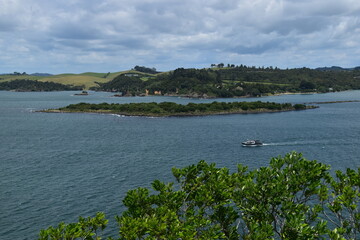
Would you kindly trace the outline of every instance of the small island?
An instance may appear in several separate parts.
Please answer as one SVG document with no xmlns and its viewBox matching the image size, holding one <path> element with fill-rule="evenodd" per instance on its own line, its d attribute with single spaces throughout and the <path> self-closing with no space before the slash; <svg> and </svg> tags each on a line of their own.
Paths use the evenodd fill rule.
<svg viewBox="0 0 360 240">
<path fill-rule="evenodd" d="M 254 102 L 217 102 L 215 101 L 211 103 L 201 103 L 197 104 L 193 103 L 188 103 L 187 105 L 179 104 L 172 102 L 164 102 L 158 103 L 154 102 L 148 103 L 127 103 L 129 104 L 103 103 L 98 104 L 84 103 L 72 104 L 62 108 L 56 109 L 51 109 L 40 111 L 43 112 L 66 113 L 99 113 L 116 114 L 128 116 L 166 117 L 175 116 L 195 116 L 214 115 L 235 114 L 264 113 L 279 112 L 301 110 L 317 108 L 317 106 L 309 106 L 302 104 L 279 103 L 258 101 Z"/>
</svg>

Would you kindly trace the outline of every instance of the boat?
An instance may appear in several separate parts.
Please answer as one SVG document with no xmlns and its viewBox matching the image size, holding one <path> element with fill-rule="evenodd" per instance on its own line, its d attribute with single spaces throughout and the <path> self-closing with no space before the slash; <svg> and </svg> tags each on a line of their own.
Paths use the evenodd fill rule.
<svg viewBox="0 0 360 240">
<path fill-rule="evenodd" d="M 242 146 L 261 146 L 264 144 L 259 140 L 249 140 L 242 142 Z"/>
</svg>

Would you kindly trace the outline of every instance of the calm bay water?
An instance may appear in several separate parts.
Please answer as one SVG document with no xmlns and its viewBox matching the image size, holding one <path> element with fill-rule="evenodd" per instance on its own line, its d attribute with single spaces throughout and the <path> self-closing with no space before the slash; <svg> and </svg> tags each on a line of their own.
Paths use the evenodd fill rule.
<svg viewBox="0 0 360 240">
<path fill-rule="evenodd" d="M 194 164 L 203 159 L 234 170 L 239 163 L 254 168 L 267 165 L 271 157 L 285 154 L 291 151 L 302 152 L 306 158 L 329 164 L 335 169 L 358 168 L 360 164 L 360 102 L 324 104 L 317 109 L 292 112 L 217 116 L 153 118 L 94 114 L 55 114 L 34 112 L 41 109 L 61 107 L 72 103 L 85 102 L 99 103 L 104 102 L 116 102 L 120 103 L 173 101 L 179 103 L 198 102 L 211 102 L 215 100 L 186 99 L 171 97 L 149 97 L 115 98 L 109 93 L 92 93 L 87 96 L 73 96 L 74 92 L 32 93 L 0 92 L 0 239 L 36 239 L 40 230 L 63 221 L 68 222 L 76 221 L 78 216 L 92 216 L 98 211 L 104 211 L 115 227 L 114 215 L 120 215 L 123 210 L 122 200 L 128 190 L 140 187 L 149 187 L 152 180 L 172 181 L 171 168 Z M 336 93 L 305 95 L 288 95 L 248 99 L 216 99 L 216 101 L 266 101 L 300 103 L 324 101 L 360 100 L 360 90 Z M 266 145 L 258 148 L 249 148 L 241 147 L 241 141 L 251 138 L 262 139 Z"/>
</svg>

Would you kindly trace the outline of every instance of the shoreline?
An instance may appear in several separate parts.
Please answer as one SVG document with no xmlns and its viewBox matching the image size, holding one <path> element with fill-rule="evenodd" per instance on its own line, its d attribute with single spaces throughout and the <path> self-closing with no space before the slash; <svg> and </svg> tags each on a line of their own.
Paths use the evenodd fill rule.
<svg viewBox="0 0 360 240">
<path fill-rule="evenodd" d="M 204 94 L 196 94 L 198 93 L 190 94 L 185 94 L 167 93 L 162 95 L 156 94 L 141 95 L 127 96 L 128 95 L 120 96 L 112 95 L 112 97 L 152 97 L 157 96 L 172 97 L 176 97 L 188 99 L 216 99 L 223 98 L 228 99 L 257 98 L 272 96 L 293 95 L 306 95 L 319 94 L 323 94 L 323 92 L 285 92 L 281 93 L 274 93 L 276 94 L 270 93 L 266 93 L 260 96 L 252 96 L 246 95 L 242 96 L 224 97 L 211 96 Z M 337 91 L 339 92 L 350 91 L 354 91 L 352 90 L 346 90 L 342 91 Z M 108 92 L 106 91 L 98 91 L 101 92 Z M 324 92 L 327 93 L 332 93 L 330 92 Z M 353 89 L 356 90 L 358 89 Z"/>
<path fill-rule="evenodd" d="M 203 112 L 185 113 L 163 114 L 156 114 L 137 112 L 132 113 L 126 112 L 117 112 L 109 110 L 110 111 L 100 110 L 94 110 L 84 111 L 74 110 L 74 111 L 54 109 L 49 109 L 36 111 L 36 112 L 49 113 L 82 113 L 105 114 L 113 114 L 122 116 L 137 117 L 194 117 L 203 116 L 222 115 L 245 114 L 250 114 L 273 113 L 286 112 L 295 111 L 299 111 L 320 108 L 317 106 L 306 106 L 306 109 L 294 109 L 272 110 L 266 109 L 250 110 L 230 111 L 226 112 L 222 111 L 216 112 Z"/>
<path fill-rule="evenodd" d="M 195 94 L 173 94 L 155 95 L 157 94 L 147 95 L 148 96 L 164 96 L 175 97 L 193 99 L 211 99 L 224 98 L 229 99 L 254 98 L 258 98 L 270 96 L 274 96 L 291 95 L 295 95 L 310 94 L 308 95 L 315 94 L 321 94 L 321 92 L 285 92 L 283 93 L 275 93 L 277 94 L 267 93 L 266 94 L 259 96 L 251 96 L 247 95 L 241 96 L 225 97 L 209 96 L 205 94 L 206 96 L 194 93 Z M 138 95 L 136 96 L 140 96 L 142 95 Z"/>
<path fill-rule="evenodd" d="M 341 103 L 345 103 L 356 102 L 360 102 L 360 100 L 346 100 L 342 101 L 332 101 L 316 102 L 310 102 L 305 104 L 326 104 Z"/>
</svg>

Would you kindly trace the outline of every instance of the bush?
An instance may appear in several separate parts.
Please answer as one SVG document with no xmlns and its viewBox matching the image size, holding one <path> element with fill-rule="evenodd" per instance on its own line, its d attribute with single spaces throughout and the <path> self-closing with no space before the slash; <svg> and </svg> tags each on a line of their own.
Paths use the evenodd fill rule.
<svg viewBox="0 0 360 240">
<path fill-rule="evenodd" d="M 294 106 L 295 110 L 302 110 L 306 109 L 306 105 L 302 104 L 295 104 Z"/>
</svg>

